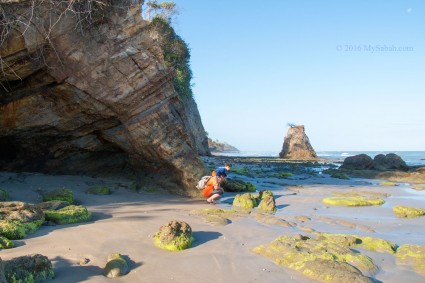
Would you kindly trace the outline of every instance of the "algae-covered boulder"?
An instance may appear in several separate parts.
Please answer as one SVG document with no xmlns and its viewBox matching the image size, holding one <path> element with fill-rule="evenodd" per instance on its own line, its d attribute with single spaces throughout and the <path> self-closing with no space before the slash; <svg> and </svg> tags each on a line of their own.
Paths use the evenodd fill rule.
<svg viewBox="0 0 425 283">
<path fill-rule="evenodd" d="M 87 195 L 88 194 L 99 195 L 107 195 L 111 194 L 111 191 L 109 187 L 105 186 L 99 186 L 97 187 L 93 187 L 86 190 Z"/>
<path fill-rule="evenodd" d="M 68 224 L 75 223 L 86 222 L 91 220 L 91 213 L 83 206 L 70 205 L 63 208 L 56 210 L 45 210 L 46 220 L 54 222 L 58 224 Z"/>
<path fill-rule="evenodd" d="M 117 253 L 108 256 L 107 263 L 104 269 L 104 274 L 106 277 L 113 278 L 122 276 L 128 274 L 130 270 L 129 264 L 127 262 L 122 256 L 121 254 Z"/>
<path fill-rule="evenodd" d="M 228 192 L 254 192 L 256 191 L 256 187 L 254 184 L 240 180 L 236 179 L 231 179 L 229 178 L 223 183 L 222 184 L 223 189 Z"/>
<path fill-rule="evenodd" d="M 276 211 L 276 205 L 274 197 L 272 195 L 268 195 L 264 196 L 263 194 L 263 197 L 260 202 L 258 208 L 260 210 L 264 212 L 273 213 L 277 212 Z"/>
<path fill-rule="evenodd" d="M 298 235 L 293 237 L 283 236 L 276 239 L 269 244 L 257 247 L 252 250 L 255 253 L 262 255 L 271 259 L 277 264 L 293 269 L 312 279 L 324 282 L 373 282 L 362 273 L 373 274 L 378 269 L 370 258 L 353 251 L 349 248 L 343 245 L 321 239 L 314 239 L 307 236 Z"/>
<path fill-rule="evenodd" d="M 9 239 L 21 239 L 25 237 L 28 233 L 32 233 L 36 231 L 43 224 L 45 220 L 45 216 L 43 211 L 39 208 L 37 206 L 21 202 L 2 202 L 0 205 L 0 236 L 3 236 Z"/>
<path fill-rule="evenodd" d="M 44 256 L 39 254 L 34 254 L 36 255 L 23 256 L 15 258 L 10 260 L 4 261 L 5 276 L 7 282 L 41 282 L 54 277 L 54 273 L 53 269 L 52 264 L 48 258 Z"/>
<path fill-rule="evenodd" d="M 9 249 L 14 247 L 14 243 L 10 240 L 4 237 L 0 236 L 0 249 Z"/>
<path fill-rule="evenodd" d="M 0 201 L 7 201 L 9 199 L 9 195 L 8 191 L 4 190 L 5 189 L 0 188 Z"/>
<path fill-rule="evenodd" d="M 318 239 L 333 243 L 347 247 L 355 247 L 353 246 L 359 247 L 373 251 L 378 252 L 385 253 L 394 254 L 396 250 L 396 245 L 386 240 L 378 238 L 361 236 L 344 234 L 315 233 L 318 235 Z"/>
<path fill-rule="evenodd" d="M 366 206 L 381 205 L 385 203 L 385 201 L 379 198 L 370 198 L 359 196 L 348 196 L 346 197 L 332 197 L 323 199 L 323 202 L 327 204 L 338 206 Z"/>
<path fill-rule="evenodd" d="M 394 206 L 393 209 L 393 213 L 394 211 L 395 215 L 401 218 L 410 218 L 419 217 L 425 215 L 425 209 L 412 207 L 402 206 Z"/>
<path fill-rule="evenodd" d="M 397 259 L 397 263 L 404 265 L 408 265 L 412 266 L 415 271 L 420 274 L 424 276 L 425 276 L 425 246 L 415 245 L 406 244 L 399 247 L 398 248 L 396 254 Z"/>
<path fill-rule="evenodd" d="M 53 190 L 43 194 L 43 201 L 49 201 L 54 200 L 65 201 L 71 203 L 71 204 L 74 203 L 74 196 L 73 192 L 69 189 L 65 188 L 61 188 L 59 189 Z"/>
<path fill-rule="evenodd" d="M 260 191 L 259 192 L 259 198 L 260 200 L 266 197 L 267 196 L 273 196 L 273 192 L 269 190 L 262 190 Z"/>
<path fill-rule="evenodd" d="M 65 201 L 53 200 L 54 201 L 50 201 L 42 202 L 35 205 L 44 211 L 49 210 L 58 210 L 67 206 L 71 205 L 70 203 Z"/>
<path fill-rule="evenodd" d="M 180 251 L 191 247 L 193 240 L 191 227 L 184 221 L 177 221 L 173 220 L 167 224 L 160 227 L 160 229 L 154 236 L 154 241 L 157 246 L 163 249 L 170 251 Z"/>
<path fill-rule="evenodd" d="M 257 204 L 255 199 L 250 193 L 247 193 L 243 194 L 237 194 L 234 199 L 233 204 L 234 208 L 235 207 L 246 209 L 251 209 L 257 206 Z"/>
</svg>

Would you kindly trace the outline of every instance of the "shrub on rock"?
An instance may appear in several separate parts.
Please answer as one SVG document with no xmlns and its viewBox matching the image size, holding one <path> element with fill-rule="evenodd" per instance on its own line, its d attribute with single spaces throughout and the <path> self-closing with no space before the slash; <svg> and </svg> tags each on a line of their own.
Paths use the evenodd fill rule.
<svg viewBox="0 0 425 283">
<path fill-rule="evenodd" d="M 257 206 L 257 204 L 255 199 L 250 193 L 247 193 L 243 194 L 237 194 L 234 199 L 233 204 L 234 207 L 237 207 L 247 209 L 251 209 Z"/>
<path fill-rule="evenodd" d="M 54 273 L 52 264 L 48 258 L 44 256 L 39 254 L 34 254 L 36 255 L 23 256 L 11 259 L 4 262 L 5 277 L 7 282 L 41 282 L 54 277 Z"/>
<path fill-rule="evenodd" d="M 75 223 L 86 222 L 91 220 L 91 214 L 86 208 L 82 206 L 71 205 L 57 210 L 45 210 L 46 220 L 52 221 L 58 224 L 68 224 Z"/>
<path fill-rule="evenodd" d="M 115 253 L 115 254 L 110 255 L 107 260 L 107 263 L 104 269 L 104 274 L 106 277 L 113 278 L 125 275 L 129 273 L 130 269 L 129 265 L 125 259 L 119 253 Z"/>
<path fill-rule="evenodd" d="M 173 220 L 167 224 L 160 227 L 160 230 L 153 236 L 156 246 L 169 251 L 180 251 L 191 247 L 193 240 L 191 227 L 186 222 L 182 221 L 177 221 Z"/>
<path fill-rule="evenodd" d="M 73 192 L 69 189 L 65 188 L 60 188 L 62 189 L 58 189 L 51 191 L 48 192 L 43 195 L 43 201 L 49 201 L 53 200 L 64 201 L 71 203 L 71 204 L 74 203 L 74 196 Z"/>
</svg>

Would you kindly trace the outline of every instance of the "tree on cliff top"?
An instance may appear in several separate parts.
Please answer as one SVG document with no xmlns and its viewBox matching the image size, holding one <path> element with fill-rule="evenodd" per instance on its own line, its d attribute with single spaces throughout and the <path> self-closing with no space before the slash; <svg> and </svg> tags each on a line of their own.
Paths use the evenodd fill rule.
<svg viewBox="0 0 425 283">
<path fill-rule="evenodd" d="M 146 8 L 144 9 L 145 11 L 144 19 L 148 21 L 156 17 L 162 17 L 170 22 L 171 22 L 171 18 L 177 14 L 178 14 L 178 12 L 176 8 L 176 4 L 172 1 L 166 1 L 159 3 L 158 0 L 149 0 L 145 2 Z"/>
</svg>

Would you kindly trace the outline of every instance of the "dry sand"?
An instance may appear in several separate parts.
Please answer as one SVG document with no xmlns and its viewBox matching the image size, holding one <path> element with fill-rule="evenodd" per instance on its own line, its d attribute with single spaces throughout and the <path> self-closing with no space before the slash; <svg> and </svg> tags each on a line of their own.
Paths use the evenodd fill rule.
<svg viewBox="0 0 425 283">
<path fill-rule="evenodd" d="M 261 244 L 265 244 L 282 235 L 308 234 L 305 230 L 310 228 L 322 232 L 355 234 L 384 238 L 398 245 L 409 244 L 425 245 L 425 218 L 403 219 L 396 218 L 391 211 L 394 205 L 425 207 L 425 191 L 415 191 L 405 184 L 394 187 L 378 186 L 379 181 L 360 179 L 340 180 L 320 175 L 312 176 L 298 176 L 285 180 L 270 178 L 243 178 L 256 184 L 258 189 L 271 189 L 275 193 L 278 210 L 276 217 L 295 223 L 294 228 L 267 224 L 257 221 L 254 215 L 231 220 L 230 224 L 223 226 L 213 226 L 199 217 L 190 215 L 190 211 L 213 207 L 202 200 L 189 199 L 171 195 L 162 191 L 150 192 L 134 192 L 128 189 L 131 185 L 132 180 L 120 179 L 93 178 L 82 176 L 54 176 L 26 173 L 4 173 L 0 174 L 0 187 L 9 191 L 12 199 L 34 203 L 41 202 L 40 192 L 65 187 L 73 190 L 77 202 L 87 207 L 93 214 L 93 221 L 82 224 L 50 226 L 43 226 L 35 233 L 24 239 L 14 241 L 17 247 L 9 250 L 0 250 L 0 257 L 4 260 L 19 256 L 37 253 L 47 256 L 54 264 L 56 282 L 154 282 L 313 282 L 296 272 L 276 265 L 268 259 L 252 253 L 250 249 Z M 192 248 L 181 252 L 170 252 L 159 249 L 153 244 L 152 236 L 160 227 L 172 220 L 186 221 L 192 227 L 195 240 Z M 374 278 L 379 282 L 424 282 L 425 278 L 413 271 L 410 267 L 397 265 L 393 255 L 364 251 L 381 268 Z M 332 207 L 321 202 L 323 198 L 340 191 L 381 192 L 391 194 L 384 205 L 377 207 Z M 115 279 L 107 279 L 102 274 L 108 255 L 119 252 L 131 261 L 131 270 L 128 275 Z M 113 190 L 112 195 L 100 196 L 85 194 L 86 188 L 105 184 Z M 215 207 L 228 208 L 235 194 L 227 193 Z M 78 264 L 84 257 L 90 260 L 85 266 Z"/>
</svg>

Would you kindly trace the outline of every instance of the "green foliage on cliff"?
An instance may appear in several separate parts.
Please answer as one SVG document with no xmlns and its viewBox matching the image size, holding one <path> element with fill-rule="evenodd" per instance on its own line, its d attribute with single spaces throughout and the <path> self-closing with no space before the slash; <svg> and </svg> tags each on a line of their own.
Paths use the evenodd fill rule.
<svg viewBox="0 0 425 283">
<path fill-rule="evenodd" d="M 175 76 L 173 81 L 175 90 L 182 97 L 188 97 L 192 96 L 192 91 L 190 83 L 192 76 L 192 72 L 189 65 L 190 55 L 189 49 L 187 45 L 180 36 L 176 34 L 168 21 L 162 17 L 156 16 L 151 22 L 149 27 L 151 36 L 153 38 L 158 42 L 163 52 L 164 59 L 167 66 L 173 68 L 175 71 Z"/>
</svg>

